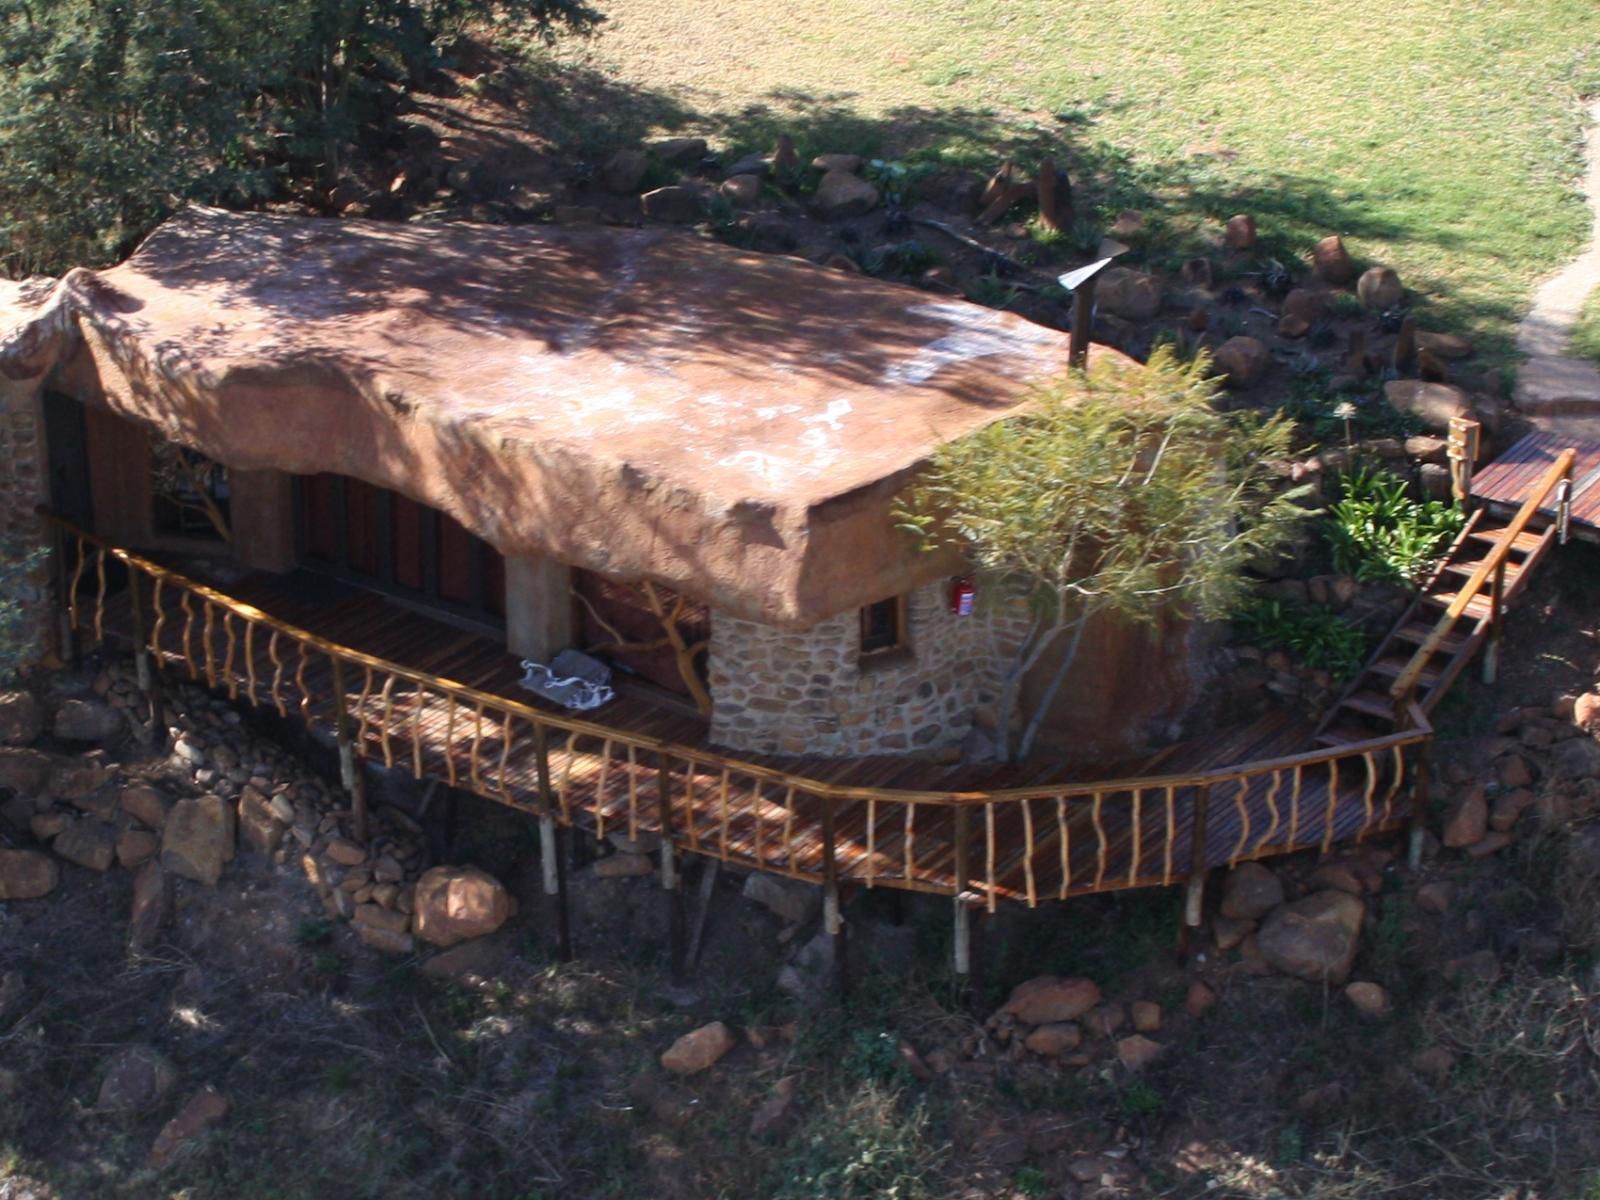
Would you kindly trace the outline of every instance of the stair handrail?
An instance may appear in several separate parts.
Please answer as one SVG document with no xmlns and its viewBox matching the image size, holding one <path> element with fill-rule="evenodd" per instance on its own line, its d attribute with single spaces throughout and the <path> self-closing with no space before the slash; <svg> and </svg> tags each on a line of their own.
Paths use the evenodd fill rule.
<svg viewBox="0 0 1600 1200">
<path fill-rule="evenodd" d="M 1577 451 L 1570 447 L 1560 453 L 1504 530 L 1498 543 L 1459 590 L 1456 596 L 1390 687 L 1389 696 L 1395 707 L 1397 725 L 1409 706 L 1411 695 L 1428 661 L 1449 634 L 1470 603 L 1492 577 L 1500 577 L 1515 541 L 1543 506 L 1551 493 L 1565 481 L 1569 483 Z M 1500 589 L 1496 588 L 1493 602 L 1498 610 Z"/>
</svg>

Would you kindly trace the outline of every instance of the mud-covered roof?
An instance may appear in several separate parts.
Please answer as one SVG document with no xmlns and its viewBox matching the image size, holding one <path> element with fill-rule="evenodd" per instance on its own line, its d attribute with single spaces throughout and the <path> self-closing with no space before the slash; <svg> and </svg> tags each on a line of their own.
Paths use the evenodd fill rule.
<svg viewBox="0 0 1600 1200">
<path fill-rule="evenodd" d="M 621 578 L 653 578 L 749 618 L 796 626 L 899 591 L 942 569 L 906 548 L 888 516 L 894 492 L 929 449 L 1003 415 L 1025 399 L 1031 383 L 1065 368 L 1067 336 L 1006 313 L 782 256 L 749 253 L 669 229 L 399 224 L 240 214 L 193 208 L 166 222 L 127 263 L 102 272 L 74 271 L 54 286 L 0 284 L 0 374 L 40 378 L 154 425 L 233 467 L 342 472 L 393 488 L 447 511 L 510 554 L 540 553 Z"/>
</svg>

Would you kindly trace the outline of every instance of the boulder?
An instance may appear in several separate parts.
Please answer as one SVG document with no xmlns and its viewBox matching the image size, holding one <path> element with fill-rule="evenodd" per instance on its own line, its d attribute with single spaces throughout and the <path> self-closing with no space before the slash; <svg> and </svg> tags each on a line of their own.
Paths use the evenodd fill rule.
<svg viewBox="0 0 1600 1200">
<path fill-rule="evenodd" d="M 160 861 L 165 871 L 212 887 L 219 881 L 225 864 L 233 858 L 236 836 L 236 819 L 233 807 L 216 795 L 180 799 L 169 812 L 163 832 Z"/>
<path fill-rule="evenodd" d="M 1515 753 L 1504 755 L 1497 759 L 1495 765 L 1497 779 L 1504 789 L 1522 789 L 1530 787 L 1534 781 L 1533 773 L 1526 759 Z"/>
<path fill-rule="evenodd" d="M 120 710 L 100 700 L 69 699 L 58 708 L 54 717 L 52 730 L 55 736 L 64 740 L 97 743 L 113 741 L 125 732 L 126 726 Z"/>
<path fill-rule="evenodd" d="M 117 835 L 117 861 L 129 870 L 137 870 L 162 851 L 162 839 L 146 829 L 125 829 Z"/>
<path fill-rule="evenodd" d="M 1468 788 L 1452 800 L 1446 812 L 1441 837 L 1442 845 L 1452 849 L 1461 849 L 1480 841 L 1487 830 L 1488 808 L 1484 787 L 1475 785 Z"/>
<path fill-rule="evenodd" d="M 159 830 L 164 826 L 171 803 L 170 799 L 149 784 L 131 784 L 123 788 L 120 797 L 120 806 L 122 810 L 149 828 Z"/>
<path fill-rule="evenodd" d="M 1263 959 L 1278 971 L 1312 981 L 1342 983 L 1346 978 L 1358 948 L 1365 912 L 1364 902 L 1344 892 L 1324 890 L 1285 905 L 1272 912 L 1257 936 L 1256 942 Z"/>
<path fill-rule="evenodd" d="M 1357 295 L 1364 307 L 1370 310 L 1382 310 L 1396 307 L 1404 298 L 1404 288 L 1398 275 L 1393 269 L 1385 266 L 1373 266 L 1364 271 L 1357 282 Z"/>
<path fill-rule="evenodd" d="M 1127 268 L 1114 267 L 1105 271 L 1099 279 L 1095 295 L 1098 306 L 1115 315 L 1130 320 L 1149 320 L 1161 311 L 1163 295 L 1161 285 L 1155 276 Z"/>
<path fill-rule="evenodd" d="M 0 848 L 0 901 L 33 899 L 45 896 L 58 887 L 60 875 L 57 863 L 47 855 L 38 851 Z"/>
<path fill-rule="evenodd" d="M 79 759 L 69 759 L 55 763 L 50 769 L 46 787 L 53 797 L 76 804 L 80 807 L 97 807 L 80 803 L 92 796 L 110 780 L 111 774 L 105 764 L 92 755 Z"/>
<path fill-rule="evenodd" d="M 642 214 L 648 219 L 681 224 L 692 223 L 701 219 L 705 212 L 705 195 L 699 188 L 685 185 L 669 185 L 645 193 L 640 197 Z"/>
<path fill-rule="evenodd" d="M 758 904 L 772 912 L 788 925 L 805 925 L 820 911 L 823 897 L 821 888 L 805 882 L 763 872 L 755 872 L 747 876 L 742 892 L 744 898 Z"/>
<path fill-rule="evenodd" d="M 1257 239 L 1257 227 L 1254 218 L 1247 214 L 1236 214 L 1227 221 L 1224 234 L 1224 240 L 1227 247 L 1233 250 L 1249 250 L 1255 246 Z"/>
<path fill-rule="evenodd" d="M 1187 990 L 1185 1000 L 1185 1011 L 1191 1017 L 1199 1017 L 1216 1004 L 1217 995 L 1214 989 L 1204 981 L 1196 979 L 1191 981 Z"/>
<path fill-rule="evenodd" d="M 1471 339 L 1463 335 L 1419 330 L 1416 334 L 1416 346 L 1421 351 L 1426 351 L 1442 359 L 1457 359 L 1469 357 L 1473 352 L 1474 347 Z"/>
<path fill-rule="evenodd" d="M 621 852 L 617 852 L 596 861 L 592 867 L 596 878 L 611 879 L 648 876 L 655 871 L 656 865 L 649 855 Z"/>
<path fill-rule="evenodd" d="M 1462 389 L 1450 384 L 1412 380 L 1392 380 L 1384 385 L 1385 397 L 1396 410 L 1413 414 L 1427 427 L 1439 432 L 1447 432 L 1452 418 L 1470 415 L 1471 406 L 1468 394 Z"/>
<path fill-rule="evenodd" d="M 201 1136 L 226 1116 L 229 1109 L 229 1103 L 225 1096 L 209 1086 L 192 1096 L 172 1119 L 168 1121 L 156 1138 L 147 1160 L 147 1165 L 155 1170 L 165 1167 L 185 1144 Z"/>
<path fill-rule="evenodd" d="M 825 153 L 814 156 L 811 165 L 814 169 L 825 173 L 836 170 L 858 175 L 864 163 L 861 155 L 841 153 Z"/>
<path fill-rule="evenodd" d="M 1314 273 L 1325 282 L 1336 285 L 1346 285 L 1356 278 L 1355 264 L 1339 236 L 1332 235 L 1321 240 L 1313 250 L 1312 265 Z"/>
<path fill-rule="evenodd" d="M 1390 1002 L 1388 994 L 1382 986 L 1374 982 L 1366 981 L 1356 981 L 1347 985 L 1344 991 L 1345 997 L 1362 1015 L 1375 1018 L 1387 1015 L 1390 1010 Z"/>
<path fill-rule="evenodd" d="M 763 184 L 762 180 L 758 175 L 747 174 L 729 177 L 718 186 L 719 195 L 739 209 L 754 207 L 760 200 Z"/>
<path fill-rule="evenodd" d="M 0 746 L 0 789 L 12 791 L 20 795 L 31 795 L 44 790 L 54 761 L 50 756 L 35 750 L 17 747 Z"/>
<path fill-rule="evenodd" d="M 237 814 L 239 834 L 246 843 L 262 854 L 270 854 L 277 849 L 287 828 L 286 824 L 276 815 L 269 800 L 253 787 L 247 786 L 241 791 Z"/>
<path fill-rule="evenodd" d="M 1251 921 L 1258 920 L 1285 901 L 1283 885 L 1275 873 L 1259 862 L 1246 862 L 1230 870 L 1223 881 L 1221 911 L 1225 917 Z"/>
<path fill-rule="evenodd" d="M 407 930 L 396 930 L 357 921 L 353 926 L 358 937 L 365 945 L 384 953 L 399 955 L 409 955 L 415 951 L 415 940 Z"/>
<path fill-rule="evenodd" d="M 727 168 L 726 175 L 731 176 L 745 174 L 753 174 L 764 177 L 772 171 L 772 164 L 770 158 L 766 154 L 757 152 L 747 155 L 737 160 Z"/>
<path fill-rule="evenodd" d="M 862 216 L 876 207 L 880 199 L 878 189 L 869 182 L 850 172 L 834 169 L 824 174 L 811 198 L 811 207 L 816 216 L 823 220 L 841 220 Z"/>
<path fill-rule="evenodd" d="M 1131 1007 L 1133 1026 L 1136 1032 L 1147 1034 L 1159 1031 L 1163 1023 L 1163 1012 L 1160 1004 L 1149 1001 L 1135 1001 Z"/>
<path fill-rule="evenodd" d="M 32 742 L 43 732 L 44 718 L 42 709 L 37 699 L 31 692 L 24 690 L 0 691 L 0 746 L 24 746 Z"/>
<path fill-rule="evenodd" d="M 1450 909 L 1454 901 L 1456 890 L 1456 885 L 1448 881 L 1435 881 L 1422 886 L 1417 890 L 1416 899 L 1419 908 L 1434 915 L 1445 915 Z"/>
<path fill-rule="evenodd" d="M 606 190 L 619 195 L 630 195 L 638 192 L 649 166 L 649 155 L 643 151 L 636 149 L 622 149 L 613 154 L 607 161 L 601 170 L 601 180 Z"/>
<path fill-rule="evenodd" d="M 57 855 L 77 865 L 100 872 L 108 871 L 116 860 L 118 833 L 114 826 L 88 817 L 69 823 L 53 841 L 52 848 Z"/>
<path fill-rule="evenodd" d="M 727 1025 L 720 1021 L 714 1021 L 681 1036 L 659 1057 L 662 1068 L 679 1075 L 695 1074 L 710 1068 L 736 1045 L 737 1039 Z"/>
<path fill-rule="evenodd" d="M 498 929 L 514 912 L 514 901 L 501 883 L 489 874 L 475 867 L 438 866 L 424 873 L 416 885 L 414 908 L 415 933 L 419 938 L 436 946 L 448 947 L 465 940 L 486 935 Z"/>
<path fill-rule="evenodd" d="M 1237 336 L 1229 339 L 1218 348 L 1214 356 L 1214 363 L 1219 372 L 1226 376 L 1226 385 L 1232 388 L 1249 388 L 1261 379 L 1270 364 L 1271 358 L 1268 348 L 1256 338 L 1245 336 Z"/>
<path fill-rule="evenodd" d="M 1117 1057 L 1124 1067 L 1131 1071 L 1140 1071 L 1161 1055 L 1165 1046 L 1141 1034 L 1134 1034 L 1120 1040 L 1116 1044 Z"/>
<path fill-rule="evenodd" d="M 1551 779 L 1560 781 L 1592 778 L 1600 774 L 1600 744 L 1588 737 L 1572 737 L 1559 742 L 1549 752 L 1548 762 Z"/>
<path fill-rule="evenodd" d="M 130 949 L 140 952 L 149 950 L 156 942 L 169 914 L 171 897 L 168 879 L 158 860 L 152 858 L 139 869 L 134 880 L 128 939 Z"/>
<path fill-rule="evenodd" d="M 1078 1048 L 1082 1042 L 1082 1032 L 1080 1026 L 1073 1022 L 1051 1022 L 1032 1029 L 1022 1041 L 1026 1049 L 1041 1056 L 1052 1057 Z"/>
<path fill-rule="evenodd" d="M 649 145 L 649 149 L 660 161 L 673 166 L 690 166 L 699 164 L 705 157 L 707 150 L 707 144 L 705 138 L 691 137 L 678 137 L 655 141 Z"/>
<path fill-rule="evenodd" d="M 1039 1025 L 1077 1020 L 1101 1003 L 1101 991 L 1094 982 L 1083 978 L 1061 978 L 1053 976 L 1040 976 L 1017 985 L 1000 1011 L 1014 1016 L 1019 1023 L 1026 1025 Z"/>
<path fill-rule="evenodd" d="M 749 1127 L 750 1137 L 762 1137 L 783 1123 L 792 1105 L 798 1077 L 791 1075 L 778 1080 L 765 1100 L 760 1104 L 752 1115 Z"/>
<path fill-rule="evenodd" d="M 335 837 L 330 840 L 324 850 L 325 856 L 332 862 L 341 866 L 352 867 L 365 863 L 368 856 L 367 849 L 355 841 L 341 837 Z"/>
<path fill-rule="evenodd" d="M 1449 470 L 1446 466 L 1435 463 L 1422 463 L 1418 473 L 1420 487 L 1425 499 L 1431 500 L 1448 501 L 1453 495 L 1454 484 Z"/>
<path fill-rule="evenodd" d="M 117 1051 L 108 1062 L 98 1094 L 96 1107 L 101 1111 L 120 1113 L 144 1113 L 155 1109 L 165 1101 L 178 1079 L 177 1069 L 166 1057 L 147 1045 L 132 1045 Z"/>
<path fill-rule="evenodd" d="M 1446 439 L 1434 436 L 1419 435 L 1406 438 L 1403 444 L 1404 451 L 1407 456 L 1425 463 L 1444 465 L 1448 459 L 1448 443 Z"/>
</svg>

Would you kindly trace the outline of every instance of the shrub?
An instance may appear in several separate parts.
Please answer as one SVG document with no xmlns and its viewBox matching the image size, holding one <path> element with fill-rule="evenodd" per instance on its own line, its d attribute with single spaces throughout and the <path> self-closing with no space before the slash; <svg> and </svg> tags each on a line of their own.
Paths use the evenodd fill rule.
<svg viewBox="0 0 1600 1200">
<path fill-rule="evenodd" d="M 921 1103 L 905 1103 L 900 1094 L 877 1083 L 865 1083 L 847 1104 L 829 1106 L 812 1118 L 785 1155 L 776 1162 L 767 1194 L 778 1200 L 921 1200 L 931 1195 L 930 1178 L 944 1152 L 931 1142 L 927 1112 Z"/>
<path fill-rule="evenodd" d="M 1367 650 L 1363 633 L 1326 608 L 1300 605 L 1273 598 L 1258 598 L 1249 602 L 1234 615 L 1234 625 L 1242 638 L 1266 649 L 1282 649 L 1303 666 L 1328 671 L 1338 682 L 1351 678 L 1362 667 Z"/>
<path fill-rule="evenodd" d="M 1330 507 L 1324 529 L 1335 570 L 1366 582 L 1418 583 L 1442 550 L 1461 529 L 1465 519 L 1459 511 L 1442 501 L 1417 501 L 1410 497 L 1406 481 L 1386 471 L 1360 468 L 1343 478 L 1340 499 Z"/>
<path fill-rule="evenodd" d="M 1317 369 L 1305 373 L 1298 378 L 1280 406 L 1280 411 L 1294 420 L 1311 439 L 1318 443 L 1344 444 L 1347 440 L 1380 437 L 1407 437 L 1422 431 L 1423 425 L 1414 415 L 1397 410 L 1379 393 L 1364 395 L 1336 395 L 1329 392 L 1327 370 Z"/>
</svg>

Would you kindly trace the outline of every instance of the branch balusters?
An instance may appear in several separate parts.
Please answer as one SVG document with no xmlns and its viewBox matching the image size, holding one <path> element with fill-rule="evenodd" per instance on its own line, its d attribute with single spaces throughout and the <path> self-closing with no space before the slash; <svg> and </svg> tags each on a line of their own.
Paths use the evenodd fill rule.
<svg viewBox="0 0 1600 1200">
<path fill-rule="evenodd" d="M 1072 878 L 1071 855 L 1071 833 L 1069 817 L 1069 805 L 1067 797 L 1063 794 L 1056 796 L 1056 815 L 1057 819 L 1061 878 L 1059 899 L 1066 900 L 1070 891 Z"/>
<path fill-rule="evenodd" d="M 274 667 L 274 672 L 270 692 L 270 697 L 280 717 L 287 718 L 287 709 L 281 693 L 285 670 L 285 665 L 281 657 L 279 647 L 280 630 L 274 629 L 269 640 L 268 655 Z"/>
<path fill-rule="evenodd" d="M 1104 793 L 1097 791 L 1092 798 L 1091 819 L 1096 837 L 1096 871 L 1094 887 L 1097 891 L 1102 887 L 1106 873 L 1109 845 L 1102 818 L 1102 812 Z"/>
<path fill-rule="evenodd" d="M 1035 851 L 1032 809 L 1032 798 L 1024 797 L 1020 801 L 1023 820 L 1024 834 L 1023 861 L 1025 878 L 1026 900 L 1029 907 L 1036 907 L 1037 901 L 1035 873 L 1033 860 Z M 907 878 L 911 877 L 910 863 L 908 858 L 906 874 Z M 907 807 L 908 816 L 911 806 Z"/>
</svg>

